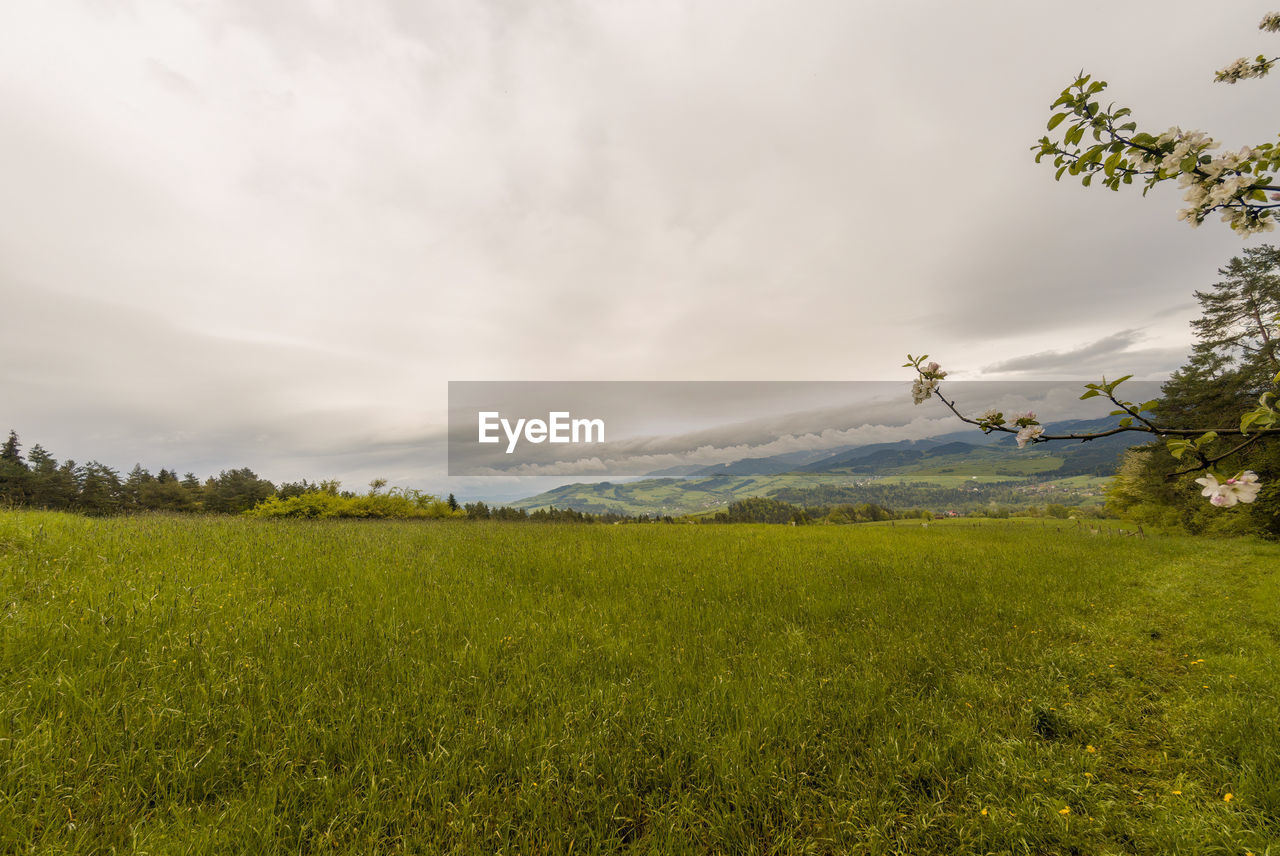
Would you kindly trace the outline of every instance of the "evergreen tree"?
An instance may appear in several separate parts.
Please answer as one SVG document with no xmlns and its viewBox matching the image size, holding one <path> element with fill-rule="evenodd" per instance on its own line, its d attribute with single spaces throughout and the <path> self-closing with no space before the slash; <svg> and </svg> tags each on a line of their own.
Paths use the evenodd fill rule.
<svg viewBox="0 0 1280 856">
<path fill-rule="evenodd" d="M 0 461 L 25 466 L 20 452 L 21 446 L 17 432 L 11 429 L 8 438 L 2 447 L 0 447 Z"/>
<path fill-rule="evenodd" d="M 185 504 L 189 510 L 198 512 L 203 509 L 203 490 L 200 482 L 194 473 L 188 472 L 181 478 L 180 485 L 186 496 Z"/>
<path fill-rule="evenodd" d="M 1268 245 L 1247 249 L 1218 271 L 1224 278 L 1207 291 L 1194 292 L 1203 316 L 1191 323 L 1198 339 L 1186 364 L 1164 384 L 1156 414 L 1162 421 L 1196 427 L 1230 424 L 1271 384 L 1271 379 L 1280 369 L 1280 343 L 1267 325 L 1280 311 L 1280 249 Z M 1193 481 L 1200 473 L 1184 475 L 1171 483 L 1171 474 L 1185 468 L 1185 463 L 1173 460 L 1160 442 L 1128 451 L 1108 500 L 1115 509 L 1154 523 L 1176 521 L 1191 531 L 1237 532 L 1250 530 L 1280 536 L 1280 493 L 1276 483 L 1280 473 L 1280 438 L 1260 438 L 1247 448 L 1248 467 L 1268 477 L 1255 503 L 1225 516 L 1204 501 Z M 1238 438 L 1216 441 L 1208 451 L 1212 455 L 1222 454 L 1241 442 Z M 1233 456 L 1222 463 L 1224 470 L 1247 465 L 1243 456 Z"/>
<path fill-rule="evenodd" d="M 59 508 L 68 509 L 73 509 L 79 506 L 82 487 L 82 470 L 73 459 L 68 459 L 58 467 L 57 482 L 59 494 L 64 498 L 64 504 Z"/>
<path fill-rule="evenodd" d="M 1196 426 L 1229 424 L 1264 391 L 1271 387 L 1271 379 L 1280 369 L 1280 343 L 1267 325 L 1280 311 L 1280 250 L 1269 245 L 1247 249 L 1218 272 L 1225 278 L 1213 285 L 1212 291 L 1194 292 L 1203 316 L 1191 323 L 1198 339 L 1187 364 L 1178 370 L 1164 386 L 1158 415 L 1166 421 L 1177 421 Z"/>
<path fill-rule="evenodd" d="M 137 511 L 143 508 L 142 494 L 145 486 L 154 481 L 154 476 L 140 464 L 135 464 L 135 467 L 131 470 L 122 487 L 122 510 L 129 511 Z"/>
<path fill-rule="evenodd" d="M 203 507 L 208 511 L 237 514 L 247 510 L 276 493 L 275 488 L 271 482 L 260 478 L 248 467 L 235 470 L 222 471 L 216 479 L 210 479 L 205 486 Z"/>
<path fill-rule="evenodd" d="M 73 478 L 59 467 L 56 459 L 43 448 L 39 443 L 31 448 L 28 458 L 30 475 L 28 503 L 33 507 L 54 510 L 62 510 L 70 508 L 74 504 L 78 490 L 78 486 Z"/>
<path fill-rule="evenodd" d="M 112 514 L 120 510 L 122 502 L 122 485 L 117 471 L 96 461 L 90 461 L 81 470 L 81 488 L 77 506 L 86 513 L 96 515 Z"/>
<path fill-rule="evenodd" d="M 7 440 L 0 449 L 0 505 L 25 505 L 29 502 L 30 473 L 21 453 L 21 444 L 15 431 L 11 430 Z"/>
<path fill-rule="evenodd" d="M 190 512 L 195 510 L 195 496 L 188 491 L 178 479 L 176 473 L 162 468 L 158 476 L 143 481 L 139 489 L 138 499 L 142 509 L 152 511 Z"/>
</svg>

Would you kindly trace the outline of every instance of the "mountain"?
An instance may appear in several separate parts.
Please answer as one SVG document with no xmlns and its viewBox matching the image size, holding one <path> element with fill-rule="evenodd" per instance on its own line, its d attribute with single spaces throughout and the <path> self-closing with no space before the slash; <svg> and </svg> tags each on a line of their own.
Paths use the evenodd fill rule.
<svg viewBox="0 0 1280 856">
<path fill-rule="evenodd" d="M 985 435 L 975 430 L 949 433 L 932 438 L 742 459 L 728 464 L 690 469 L 672 468 L 662 474 L 680 477 L 650 478 L 623 483 L 569 484 L 511 504 L 529 508 L 552 506 L 594 512 L 614 511 L 631 514 L 689 514 L 717 509 L 750 496 L 783 497 L 794 503 L 866 502 L 913 503 L 926 508 L 935 500 L 940 508 L 967 507 L 974 502 L 1017 502 L 1017 492 L 1035 493 L 1037 502 L 1095 499 L 1099 481 L 1113 472 L 1119 455 L 1126 448 L 1150 441 L 1147 434 L 1124 433 L 1085 442 L 1062 441 L 1017 449 L 1015 437 L 1001 432 Z M 1115 423 L 1095 420 L 1054 423 L 1052 433 L 1088 433 L 1108 429 Z"/>
<path fill-rule="evenodd" d="M 741 459 L 730 463 L 700 467 L 690 474 L 696 476 L 736 475 L 769 475 L 797 471 L 804 465 L 831 455 L 835 450 L 807 450 L 780 454 L 773 456 Z M 844 446 L 838 450 L 845 450 L 854 447 Z"/>
</svg>

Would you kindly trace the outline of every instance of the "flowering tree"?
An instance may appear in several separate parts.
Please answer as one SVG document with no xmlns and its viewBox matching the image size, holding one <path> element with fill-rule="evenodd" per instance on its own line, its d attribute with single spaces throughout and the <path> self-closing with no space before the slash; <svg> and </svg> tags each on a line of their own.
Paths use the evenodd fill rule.
<svg viewBox="0 0 1280 856">
<path fill-rule="evenodd" d="M 1140 130 L 1128 107 L 1102 106 L 1096 99 L 1108 85 L 1083 73 L 1050 107 L 1056 111 L 1047 123 L 1050 133 L 1060 129 L 1060 140 L 1045 135 L 1034 148 L 1037 162 L 1051 157 L 1058 181 L 1065 175 L 1079 178 L 1085 187 L 1095 180 L 1114 191 L 1138 181 L 1145 193 L 1161 182 L 1174 181 L 1186 189 L 1184 200 L 1189 204 L 1177 215 L 1195 227 L 1216 211 L 1234 230 L 1246 235 L 1275 228 L 1275 209 L 1280 206 L 1280 186 L 1276 186 L 1275 172 L 1280 171 L 1280 147 L 1269 142 L 1212 155 L 1221 145 L 1205 132 L 1172 127 L 1158 134 Z M 1215 80 L 1232 84 L 1243 79 L 1265 77 L 1278 59 L 1259 56 L 1254 59 L 1240 58 L 1215 74 Z M 1266 32 L 1280 31 L 1280 14 L 1267 14 L 1258 27 Z"/>
<path fill-rule="evenodd" d="M 1097 100 L 1108 84 L 1083 73 L 1054 101 L 1046 130 L 1058 137 L 1044 136 L 1033 149 L 1037 163 L 1049 157 L 1057 170 L 1055 180 L 1077 176 L 1085 187 L 1096 181 L 1114 191 L 1137 182 L 1145 193 L 1162 182 L 1175 181 L 1186 190 L 1179 217 L 1195 228 L 1214 212 L 1242 237 L 1274 228 L 1280 206 L 1280 146 L 1267 142 L 1213 155 L 1221 145 L 1205 132 L 1174 127 L 1159 133 L 1140 130 L 1128 107 L 1104 106 Z M 1060 440 L 1086 441 L 1125 432 L 1147 432 L 1163 439 L 1170 454 L 1186 466 L 1169 474 L 1170 478 L 1207 470 L 1196 482 L 1213 505 L 1224 508 L 1255 501 L 1262 481 L 1250 470 L 1224 475 L 1217 466 L 1251 448 L 1266 436 L 1280 436 L 1280 365 L 1275 354 L 1280 329 L 1268 325 L 1280 322 L 1280 315 L 1264 319 L 1255 300 L 1251 317 L 1271 363 L 1267 378 L 1254 389 L 1257 404 L 1242 412 L 1236 424 L 1207 427 L 1169 422 L 1157 410 L 1159 400 L 1136 403 L 1123 399 L 1116 389 L 1132 375 L 1088 385 L 1082 399 L 1104 396 L 1117 408 L 1110 415 L 1120 418 L 1112 429 L 1089 433 L 1050 434 L 1031 412 L 1008 417 L 993 409 L 974 417 L 964 415 L 953 400 L 943 396 L 940 384 L 947 374 L 938 363 L 910 355 L 905 366 L 917 371 L 911 394 L 917 405 L 935 396 L 957 417 L 987 433 L 996 431 L 1014 434 L 1020 449 L 1028 444 Z M 1215 80 L 1230 84 L 1267 75 L 1279 58 L 1240 58 L 1216 73 Z M 1267 32 L 1280 32 L 1280 12 L 1266 15 L 1258 27 Z"/>
</svg>

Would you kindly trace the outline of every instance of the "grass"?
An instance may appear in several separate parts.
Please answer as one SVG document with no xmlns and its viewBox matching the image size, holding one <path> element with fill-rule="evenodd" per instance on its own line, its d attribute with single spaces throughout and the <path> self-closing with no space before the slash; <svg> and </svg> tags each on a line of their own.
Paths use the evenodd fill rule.
<svg viewBox="0 0 1280 856">
<path fill-rule="evenodd" d="M 1280 549 L 1268 543 L 1098 537 L 1028 526 L 943 527 L 579 526 L 152 518 L 92 520 L 57 514 L 0 513 L 0 853 L 507 853 L 1232 854 L 1280 852 L 1280 616 Z"/>
</svg>

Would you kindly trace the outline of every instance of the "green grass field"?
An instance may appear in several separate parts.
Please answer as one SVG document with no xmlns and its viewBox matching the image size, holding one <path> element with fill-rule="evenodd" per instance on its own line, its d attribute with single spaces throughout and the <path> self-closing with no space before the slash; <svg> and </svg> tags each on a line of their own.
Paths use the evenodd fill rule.
<svg viewBox="0 0 1280 856">
<path fill-rule="evenodd" d="M 1244 541 L 1101 537 L 1034 526 L 939 527 L 579 526 L 149 518 L 92 520 L 57 514 L 0 513 L 0 853 L 200 853 L 1253 854 L 1280 853 L 1280 546 Z"/>
</svg>

